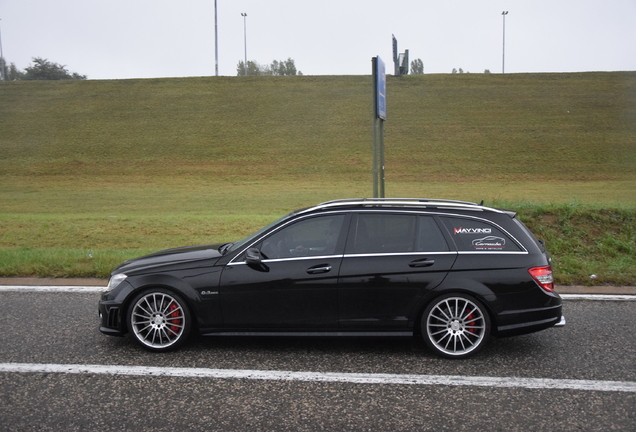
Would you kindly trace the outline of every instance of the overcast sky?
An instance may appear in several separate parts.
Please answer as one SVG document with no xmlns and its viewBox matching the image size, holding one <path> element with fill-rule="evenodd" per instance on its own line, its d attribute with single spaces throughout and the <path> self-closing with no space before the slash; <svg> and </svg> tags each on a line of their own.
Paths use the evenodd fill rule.
<svg viewBox="0 0 636 432">
<path fill-rule="evenodd" d="M 240 13 L 246 13 L 247 58 L 262 64 L 292 58 L 300 71 L 307 75 L 371 75 L 371 57 L 379 55 L 387 65 L 387 74 L 393 71 L 391 36 L 397 37 L 399 52 L 409 49 L 410 59 L 422 58 L 426 73 L 449 73 L 455 68 L 474 73 L 502 72 L 503 32 L 503 11 L 509 12 L 505 19 L 505 73 L 603 71 L 636 70 L 636 0 L 275 0 L 217 0 L 218 26 L 219 75 L 235 76 L 238 62 L 244 59 L 244 19 Z M 4 59 L 22 69 L 30 65 L 32 57 L 40 57 L 65 65 L 69 71 L 87 75 L 91 79 L 209 76 L 215 74 L 215 47 L 214 0 L 0 0 L 0 34 Z"/>
</svg>

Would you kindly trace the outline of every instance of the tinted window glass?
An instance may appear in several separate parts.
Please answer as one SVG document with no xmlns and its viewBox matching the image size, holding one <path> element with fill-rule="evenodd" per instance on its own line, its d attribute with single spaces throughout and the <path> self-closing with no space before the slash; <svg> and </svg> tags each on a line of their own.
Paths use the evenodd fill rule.
<svg viewBox="0 0 636 432">
<path fill-rule="evenodd" d="M 454 218 L 441 218 L 448 229 L 459 251 L 520 251 L 520 247 L 501 231 L 493 226 L 485 223 L 468 219 Z"/>
<path fill-rule="evenodd" d="M 432 217 L 420 216 L 419 218 L 419 231 L 417 247 L 417 251 L 429 252 L 440 251 L 448 251 L 449 248 L 443 235 L 438 226 Z"/>
<path fill-rule="evenodd" d="M 327 255 L 331 255 L 335 253 L 338 239 L 345 217 L 344 215 L 333 215 L 312 218 L 300 221 L 292 224 L 280 230 L 264 240 L 261 244 L 261 252 L 265 257 L 270 259 L 296 257 Z"/>
<path fill-rule="evenodd" d="M 416 224 L 416 216 L 412 215 L 407 215 L 362 213 L 358 215 L 358 220 L 356 228 L 355 237 L 352 253 L 385 253 L 408 252 L 414 251 Z"/>
</svg>

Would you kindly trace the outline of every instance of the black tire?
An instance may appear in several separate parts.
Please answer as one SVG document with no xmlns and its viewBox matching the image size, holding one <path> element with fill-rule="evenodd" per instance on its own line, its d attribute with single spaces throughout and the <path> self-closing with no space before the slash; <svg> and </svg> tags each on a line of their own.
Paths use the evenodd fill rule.
<svg viewBox="0 0 636 432">
<path fill-rule="evenodd" d="M 435 299 L 425 308 L 421 321 L 421 332 L 427 346 L 439 355 L 446 358 L 459 359 L 466 358 L 475 354 L 481 350 L 487 341 L 490 334 L 491 327 L 490 318 L 486 309 L 481 302 L 469 295 L 460 293 L 444 295 Z"/>
<path fill-rule="evenodd" d="M 127 320 L 128 328 L 134 339 L 146 349 L 156 352 L 164 352 L 176 349 L 182 345 L 188 338 L 192 325 L 191 314 L 186 303 L 180 296 L 169 290 L 158 288 L 153 288 L 142 291 L 134 298 L 128 309 Z"/>
</svg>

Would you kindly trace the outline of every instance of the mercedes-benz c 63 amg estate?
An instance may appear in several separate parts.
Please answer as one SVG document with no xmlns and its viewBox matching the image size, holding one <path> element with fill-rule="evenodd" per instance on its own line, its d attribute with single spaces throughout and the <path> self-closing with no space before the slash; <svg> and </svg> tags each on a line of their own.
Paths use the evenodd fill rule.
<svg viewBox="0 0 636 432">
<path fill-rule="evenodd" d="M 499 337 L 525 334 L 564 324 L 561 299 L 554 291 L 550 258 L 542 243 L 511 212 L 467 202 L 425 199 L 351 199 L 328 202 L 292 212 L 244 239 L 233 243 L 202 245 L 166 250 L 125 262 L 114 270 L 99 303 L 100 329 L 104 334 L 121 336 L 129 332 L 142 347 L 159 352 L 178 348 L 194 330 L 202 335 L 233 336 L 420 336 L 434 353 L 450 358 L 464 358 L 479 352 L 491 335 Z"/>
</svg>

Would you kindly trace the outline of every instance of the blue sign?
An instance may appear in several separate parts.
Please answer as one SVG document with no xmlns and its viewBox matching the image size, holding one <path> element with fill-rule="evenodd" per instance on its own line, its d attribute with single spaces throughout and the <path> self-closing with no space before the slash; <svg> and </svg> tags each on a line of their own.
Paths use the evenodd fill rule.
<svg viewBox="0 0 636 432">
<path fill-rule="evenodd" d="M 377 55 L 375 65 L 376 63 L 376 69 L 375 73 L 376 79 L 376 104 L 377 110 L 376 114 L 379 119 L 385 120 L 387 119 L 386 106 L 386 82 L 385 65 L 383 61 Z"/>
</svg>

